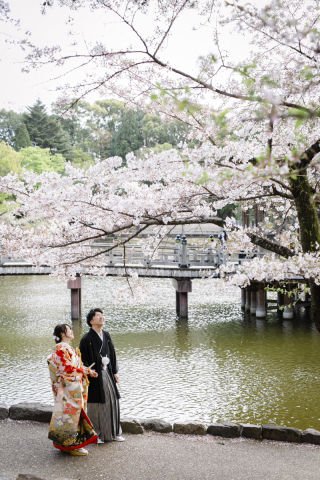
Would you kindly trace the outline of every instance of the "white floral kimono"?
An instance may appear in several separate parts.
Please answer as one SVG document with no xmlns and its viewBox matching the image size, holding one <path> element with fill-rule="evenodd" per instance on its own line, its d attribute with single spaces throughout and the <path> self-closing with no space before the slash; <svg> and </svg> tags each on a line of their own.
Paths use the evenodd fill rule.
<svg viewBox="0 0 320 480">
<path fill-rule="evenodd" d="M 90 421 L 85 412 L 86 408 L 88 393 L 88 379 L 83 375 L 82 362 L 80 356 L 69 344 L 62 342 L 56 345 L 53 352 L 47 359 L 49 367 L 50 375 L 55 402 L 53 413 L 49 429 L 49 437 L 53 442 L 55 447 L 62 450 L 66 450 L 77 449 L 89 444 L 97 442 L 97 437 Z"/>
</svg>

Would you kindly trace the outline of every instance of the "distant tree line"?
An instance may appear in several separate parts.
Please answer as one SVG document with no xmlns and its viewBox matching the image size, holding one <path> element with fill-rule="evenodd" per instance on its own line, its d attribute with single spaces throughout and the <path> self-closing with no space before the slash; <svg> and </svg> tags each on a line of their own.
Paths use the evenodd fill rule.
<svg viewBox="0 0 320 480">
<path fill-rule="evenodd" d="M 64 118 L 63 113 L 67 107 L 53 108 L 52 114 L 47 113 L 47 109 L 40 99 L 24 113 L 17 113 L 11 110 L 0 109 L 0 176 L 4 176 L 11 172 L 19 174 L 24 167 L 37 173 L 45 171 L 54 171 L 63 175 L 65 168 L 65 162 L 70 161 L 73 166 L 86 169 L 97 161 L 113 156 L 119 156 L 123 158 L 124 164 L 126 154 L 133 151 L 139 156 L 141 147 L 146 147 L 146 151 L 152 149 L 157 153 L 177 147 L 180 142 L 185 141 L 189 129 L 185 124 L 177 120 L 166 122 L 162 121 L 159 115 L 150 114 L 142 110 L 127 110 L 122 102 L 114 100 L 99 100 L 91 104 L 83 101 L 78 103 L 72 110 L 72 114 Z M 14 197 L 0 192 L 0 214 L 7 211 L 8 206 L 5 201 L 15 201 Z"/>
<path fill-rule="evenodd" d="M 48 114 L 45 106 L 39 99 L 33 106 L 27 108 L 26 112 L 20 114 L 10 110 L 0 109 L 0 143 L 3 142 L 13 150 L 26 156 L 26 149 L 35 148 L 40 156 L 39 149 L 46 150 L 46 160 L 39 161 L 34 167 L 38 171 L 45 167 L 48 159 L 58 155 L 69 161 L 75 166 L 87 168 L 97 160 L 107 158 L 111 156 L 119 156 L 125 159 L 126 154 L 133 151 L 137 154 L 142 147 L 152 148 L 157 152 L 177 147 L 180 142 L 185 140 L 188 132 L 188 127 L 183 123 L 177 120 L 163 122 L 159 115 L 150 114 L 142 110 L 127 110 L 122 102 L 114 100 L 100 100 L 91 104 L 82 100 L 72 109 L 72 113 L 65 119 L 62 114 L 66 107 L 54 108 L 52 114 Z M 9 168 L 8 161 L 6 165 L 0 166 L 0 172 Z M 27 160 L 32 163 L 31 149 Z M 61 171 L 60 160 L 59 165 L 58 170 Z"/>
</svg>

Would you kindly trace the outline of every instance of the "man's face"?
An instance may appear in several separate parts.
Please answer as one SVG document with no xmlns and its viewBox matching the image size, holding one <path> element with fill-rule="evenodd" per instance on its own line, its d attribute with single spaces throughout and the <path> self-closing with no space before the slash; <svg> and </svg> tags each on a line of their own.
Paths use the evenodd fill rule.
<svg viewBox="0 0 320 480">
<path fill-rule="evenodd" d="M 90 321 L 92 327 L 96 326 L 98 327 L 102 327 L 104 325 L 105 321 L 105 319 L 102 313 L 100 312 L 95 312 L 95 315 L 91 321 L 91 323 Z"/>
</svg>

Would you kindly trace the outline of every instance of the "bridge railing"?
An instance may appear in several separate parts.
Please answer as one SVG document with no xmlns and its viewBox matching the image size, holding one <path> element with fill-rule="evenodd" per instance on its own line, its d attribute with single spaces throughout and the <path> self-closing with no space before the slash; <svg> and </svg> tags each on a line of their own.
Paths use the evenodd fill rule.
<svg viewBox="0 0 320 480">
<path fill-rule="evenodd" d="M 199 247 L 187 245 L 186 237 L 183 235 L 181 239 L 177 237 L 174 245 L 161 245 L 157 247 L 157 253 L 151 250 L 147 252 L 140 245 L 134 244 L 127 244 L 125 247 L 126 254 L 124 259 L 124 251 L 123 247 L 116 247 L 105 253 L 106 261 L 106 265 L 110 266 L 121 265 L 140 265 L 145 267 L 162 266 L 174 266 L 183 269 L 194 267 L 200 268 L 213 267 L 217 268 L 221 265 L 236 264 L 241 264 L 246 261 L 251 261 L 254 257 L 266 255 L 262 252 L 247 252 L 243 251 L 230 253 L 226 253 L 223 243 L 216 247 L 210 245 L 203 249 Z M 21 264 L 27 263 L 22 260 L 13 260 L 9 257 L 0 257 L 0 265 Z M 87 245 L 94 249 L 108 250 L 109 248 L 114 247 L 114 243 L 94 243 Z"/>
<path fill-rule="evenodd" d="M 105 254 L 108 258 L 107 264 L 114 265 L 125 260 L 127 264 L 135 264 L 139 263 L 145 266 L 158 266 L 156 265 L 180 266 L 185 265 L 184 269 L 190 266 L 199 266 L 204 265 L 216 266 L 217 258 L 216 252 L 210 249 L 200 251 L 195 247 L 186 247 L 182 245 L 166 246 L 161 246 L 157 248 L 157 253 L 151 252 L 145 253 L 141 247 L 137 245 L 130 245 L 126 245 L 126 257 L 124 260 L 124 255 L 123 248 L 116 248 Z M 112 246 L 112 244 L 102 244 L 96 245 L 92 244 L 91 248 L 102 248 L 104 249 Z"/>
<path fill-rule="evenodd" d="M 247 252 L 243 251 L 230 253 L 227 253 L 222 245 L 215 248 L 210 245 L 206 248 L 202 250 L 195 246 L 188 246 L 185 240 L 168 246 L 158 246 L 156 255 L 154 252 L 145 253 L 140 245 L 126 244 L 126 258 L 124 259 L 123 247 L 116 248 L 105 254 L 108 258 L 108 265 L 124 264 L 124 260 L 128 265 L 133 264 L 140 264 L 146 267 L 157 266 L 176 266 L 180 268 L 198 267 L 219 267 L 220 265 L 235 264 L 240 264 L 246 261 L 251 261 L 254 257 L 266 255 L 264 252 Z M 91 248 L 100 248 L 105 249 L 114 245 L 112 244 L 91 244 Z"/>
<path fill-rule="evenodd" d="M 250 261 L 257 256 L 262 257 L 265 255 L 265 252 L 252 252 L 246 251 L 248 252 L 242 251 L 238 252 L 226 253 L 224 249 L 219 249 L 218 247 L 217 252 L 218 258 L 218 262 L 219 266 L 222 265 L 226 265 L 232 263 L 241 265 L 243 262 Z"/>
</svg>

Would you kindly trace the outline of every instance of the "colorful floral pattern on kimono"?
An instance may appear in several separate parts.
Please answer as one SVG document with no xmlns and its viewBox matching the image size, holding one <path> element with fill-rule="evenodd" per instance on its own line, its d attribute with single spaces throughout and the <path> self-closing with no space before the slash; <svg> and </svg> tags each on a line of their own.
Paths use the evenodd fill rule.
<svg viewBox="0 0 320 480">
<path fill-rule="evenodd" d="M 90 421 L 85 413 L 88 395 L 88 382 L 86 378 L 83 374 L 82 364 L 80 356 L 69 344 L 63 342 L 56 345 L 53 353 L 47 358 L 55 403 L 49 429 L 49 438 L 54 442 L 54 446 L 60 449 L 65 450 L 80 448 L 90 443 L 96 443 L 97 437 Z"/>
</svg>

